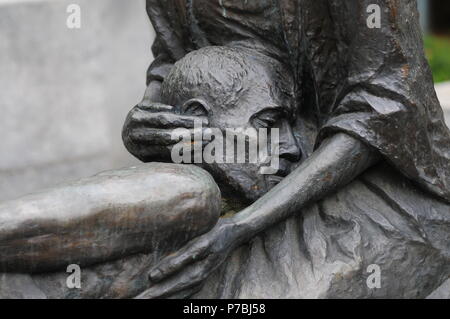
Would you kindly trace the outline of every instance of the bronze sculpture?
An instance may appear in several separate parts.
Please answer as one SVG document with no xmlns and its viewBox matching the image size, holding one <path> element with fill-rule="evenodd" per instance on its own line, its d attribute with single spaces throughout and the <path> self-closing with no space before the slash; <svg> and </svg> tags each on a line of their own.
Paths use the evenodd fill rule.
<svg viewBox="0 0 450 319">
<path fill-rule="evenodd" d="M 165 259 L 144 252 L 90 267 L 89 275 L 107 288 L 95 290 L 92 286 L 81 292 L 67 292 L 62 286 L 57 289 L 49 283 L 64 275 L 48 273 L 32 274 L 32 282 L 49 297 L 218 297 L 324 298 L 329 297 L 425 297 L 449 276 L 450 268 L 450 205 L 450 136 L 434 92 L 431 74 L 424 57 L 415 1 L 367 0 L 361 1 L 315 0 L 147 0 L 147 10 L 157 34 L 153 48 L 155 59 L 148 71 L 148 88 L 142 102 L 131 111 L 124 126 L 123 137 L 128 150 L 143 161 L 171 161 L 171 151 L 175 142 L 167 131 L 179 127 L 192 129 L 196 119 L 208 126 L 224 129 L 242 120 L 241 125 L 276 127 L 280 129 L 280 158 L 284 161 L 278 175 L 288 177 L 271 182 L 258 176 L 254 167 L 246 165 L 200 165 L 213 175 L 226 195 L 249 206 L 236 214 L 222 218 L 215 227 Z M 372 289 L 366 285 L 366 272 L 369 265 L 378 265 L 384 275 L 380 289 Z M 375 3 L 382 8 L 382 28 L 369 28 L 366 23 L 367 7 Z M 134 278 L 124 291 L 109 292 L 114 285 L 108 277 Z M 26 277 L 24 287 L 30 283 Z"/>
<path fill-rule="evenodd" d="M 145 108 L 151 118 L 151 102 L 161 102 L 160 88 L 173 63 L 190 51 L 209 46 L 225 46 L 252 50 L 283 62 L 291 70 L 295 83 L 295 97 L 302 140 L 302 153 L 308 159 L 269 193 L 235 217 L 228 230 L 212 232 L 153 270 L 151 277 L 156 282 L 176 272 L 182 272 L 157 284 L 142 296 L 156 296 L 182 287 L 176 280 L 199 284 L 234 248 L 253 238 L 250 245 L 233 254 L 228 265 L 224 265 L 200 292 L 199 296 L 242 297 L 361 296 L 379 295 L 396 296 L 391 286 L 382 292 L 368 290 L 361 281 L 355 286 L 342 281 L 338 276 L 346 276 L 344 269 L 360 276 L 365 266 L 382 259 L 385 247 L 379 250 L 359 232 L 372 233 L 370 222 L 358 222 L 349 216 L 351 212 L 364 215 L 384 230 L 394 231 L 413 221 L 423 235 L 427 233 L 419 220 L 437 211 L 434 207 L 440 206 L 439 220 L 429 235 L 448 222 L 450 136 L 432 86 L 431 74 L 424 57 L 415 2 L 379 1 L 205 1 L 148 1 L 147 10 L 158 35 L 153 47 L 156 59 L 148 70 L 148 88 L 144 100 L 136 109 Z M 134 136 L 132 114 L 125 126 L 124 139 L 130 151 L 144 161 L 160 159 L 145 152 L 156 146 L 151 135 Z M 439 270 L 448 269 L 448 245 L 444 243 L 449 229 L 444 225 L 441 239 L 428 248 L 439 246 Z M 380 29 L 369 28 L 366 23 L 367 7 L 377 3 L 382 9 L 382 25 Z M 200 269 L 205 273 L 195 276 L 182 269 L 192 262 L 194 254 L 209 256 L 190 267 Z M 400 263 L 382 266 L 390 269 L 390 280 L 399 280 L 402 267 Z M 353 268 L 348 265 L 335 268 L 329 260 L 342 261 L 348 258 L 360 266 Z M 349 242 L 337 244 L 340 231 L 358 239 L 348 246 Z M 227 244 L 204 245 L 213 236 L 230 238 Z M 389 251 L 407 250 L 409 238 L 402 244 L 389 244 Z M 295 211 L 305 207 L 310 211 L 277 224 Z M 424 288 L 411 288 L 405 296 L 417 297 L 424 293 Z M 414 204 L 420 194 L 427 197 L 428 208 Z M 403 216 L 408 211 L 409 217 L 395 226 L 394 215 Z M 419 251 L 405 255 L 401 258 L 421 259 Z M 259 271 L 280 279 L 269 283 Z M 384 216 L 370 217 L 374 206 Z M 303 231 L 293 232 L 292 227 L 303 223 Z M 323 279 L 312 280 L 315 268 Z M 318 234 L 310 235 L 311 229 L 323 228 Z M 358 247 L 366 247 L 367 253 L 357 253 Z M 244 261 L 237 262 L 239 254 L 247 256 Z M 343 187 L 337 194 L 325 196 Z M 147 147 L 139 147 L 142 140 Z M 300 273 L 312 271 L 308 276 Z M 341 257 L 334 256 L 341 250 Z M 398 213 L 386 213 L 392 209 Z M 444 270 L 444 279 L 449 271 Z"/>
</svg>

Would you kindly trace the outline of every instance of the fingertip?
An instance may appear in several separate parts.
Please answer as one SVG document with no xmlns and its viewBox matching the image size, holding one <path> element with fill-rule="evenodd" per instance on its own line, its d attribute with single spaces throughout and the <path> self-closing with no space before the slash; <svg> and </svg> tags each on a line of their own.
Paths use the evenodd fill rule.
<svg viewBox="0 0 450 319">
<path fill-rule="evenodd" d="M 153 269 L 149 274 L 149 279 L 154 282 L 157 282 L 161 280 L 163 273 L 158 269 Z"/>
</svg>

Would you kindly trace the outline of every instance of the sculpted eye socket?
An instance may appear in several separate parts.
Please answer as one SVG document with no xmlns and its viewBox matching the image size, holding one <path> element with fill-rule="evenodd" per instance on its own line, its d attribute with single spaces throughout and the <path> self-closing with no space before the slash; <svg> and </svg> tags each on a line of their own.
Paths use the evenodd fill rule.
<svg viewBox="0 0 450 319">
<path fill-rule="evenodd" d="M 280 110 L 276 109 L 268 109 L 260 112 L 254 115 L 251 121 L 253 126 L 256 128 L 271 128 L 275 126 L 283 116 L 283 114 Z"/>
<path fill-rule="evenodd" d="M 206 103 L 201 100 L 197 99 L 193 99 L 188 101 L 182 106 L 183 114 L 187 115 L 198 116 L 206 116 L 208 115 L 208 111 L 206 105 Z"/>
<path fill-rule="evenodd" d="M 274 126 L 276 122 L 268 119 L 265 119 L 255 118 L 252 123 L 255 128 L 270 128 Z"/>
</svg>

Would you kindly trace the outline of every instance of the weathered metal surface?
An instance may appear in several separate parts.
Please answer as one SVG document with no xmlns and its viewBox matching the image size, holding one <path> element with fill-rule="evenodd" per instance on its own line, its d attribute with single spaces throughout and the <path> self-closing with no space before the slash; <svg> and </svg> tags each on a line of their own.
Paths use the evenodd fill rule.
<svg viewBox="0 0 450 319">
<path fill-rule="evenodd" d="M 132 255 L 137 240 L 117 237 L 122 258 L 89 267 L 86 290 L 71 292 L 64 287 L 62 273 L 36 274 L 31 284 L 26 277 L 7 273 L 2 282 L 30 288 L 37 295 L 71 298 L 92 296 L 154 298 L 158 297 L 283 298 L 350 298 L 387 297 L 424 298 L 447 279 L 450 272 L 450 133 L 444 124 L 442 112 L 433 89 L 432 77 L 423 53 L 415 1 L 368 0 L 354 1 L 326 0 L 209 1 L 147 0 L 147 9 L 158 36 L 154 45 L 155 60 L 148 72 L 148 87 L 143 101 L 131 111 L 124 126 L 123 139 L 129 151 L 143 161 L 171 161 L 171 129 L 181 127 L 191 129 L 195 120 L 200 120 L 203 125 L 221 129 L 240 126 L 279 128 L 285 163 L 272 184 L 258 176 L 258 167 L 234 164 L 203 165 L 231 195 L 255 202 L 248 207 L 221 220 L 214 228 L 190 242 L 180 250 L 176 247 L 182 237 L 174 229 L 181 226 L 177 220 L 162 219 L 155 231 L 171 249 L 153 245 L 155 254 Z M 103 218 L 97 234 L 76 237 L 96 256 L 104 257 L 103 252 L 88 246 L 106 234 L 116 234 L 123 219 L 117 223 Z M 31 209 L 23 214 L 8 217 L 12 231 L 6 227 L 2 236 L 21 237 L 14 225 L 19 220 L 31 234 L 50 225 L 45 222 L 34 228 L 28 224 Z M 51 225 L 52 231 L 84 229 L 81 206 L 69 218 L 80 222 L 72 224 Z M 371 28 L 367 26 L 368 5 L 380 5 L 381 28 Z M 367 283 L 369 266 L 379 266 L 381 285 L 375 289 Z M 189 221 L 188 232 L 197 229 L 200 217 Z M 195 112 L 187 113 L 183 106 L 195 100 Z M 18 257 L 25 242 L 8 251 Z M 59 262 L 53 255 L 46 259 L 48 268 Z M 156 258 L 171 250 L 176 250 L 162 260 Z M 41 250 L 36 258 L 46 258 L 46 252 Z M 273 112 L 267 113 L 260 107 L 271 107 Z M 154 180 L 158 191 L 163 182 Z"/>
<path fill-rule="evenodd" d="M 220 191 L 209 174 L 197 167 L 154 163 L 124 169 L 105 172 L 91 177 L 0 204 L 0 270 L 4 272 L 39 272 L 53 270 L 64 270 L 69 264 L 90 265 L 136 254 L 167 250 L 206 232 L 214 226 L 220 214 Z"/>
</svg>

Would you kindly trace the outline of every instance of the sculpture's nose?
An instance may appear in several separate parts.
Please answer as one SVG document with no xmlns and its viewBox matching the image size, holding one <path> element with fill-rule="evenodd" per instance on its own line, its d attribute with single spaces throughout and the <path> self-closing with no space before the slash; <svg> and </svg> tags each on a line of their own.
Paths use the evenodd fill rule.
<svg viewBox="0 0 450 319">
<path fill-rule="evenodd" d="M 281 159 L 286 159 L 292 162 L 297 162 L 301 156 L 301 152 L 296 139 L 293 133 L 291 126 L 287 120 L 283 120 L 283 121 L 280 127 L 279 155 Z"/>
</svg>

